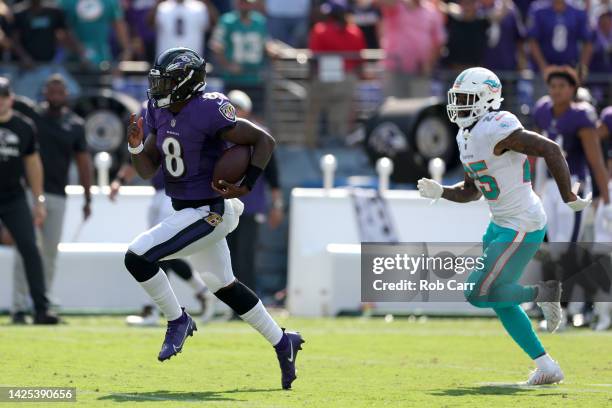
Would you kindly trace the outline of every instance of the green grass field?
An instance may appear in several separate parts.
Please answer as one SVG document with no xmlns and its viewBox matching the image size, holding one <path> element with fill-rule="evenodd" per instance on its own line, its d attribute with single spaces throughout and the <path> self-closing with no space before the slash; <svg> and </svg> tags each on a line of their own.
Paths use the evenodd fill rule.
<svg viewBox="0 0 612 408">
<path fill-rule="evenodd" d="M 156 358 L 164 333 L 164 328 L 127 328 L 119 317 L 69 317 L 69 324 L 55 328 L 10 326 L 5 316 L 0 321 L 0 386 L 73 386 L 77 388 L 77 405 L 91 407 L 110 406 L 133 407 L 348 407 L 493 407 L 580 406 L 599 407 L 612 405 L 612 332 L 598 334 L 585 330 L 542 336 L 548 351 L 561 363 L 567 379 L 562 385 L 532 388 L 511 385 L 526 379 L 531 363 L 503 332 L 495 319 L 430 319 L 425 322 L 399 319 L 386 324 L 382 318 L 302 319 L 281 319 L 284 326 L 301 330 L 307 342 L 298 358 L 299 377 L 291 391 L 280 391 L 280 377 L 274 352 L 252 329 L 241 322 L 215 323 L 201 327 L 194 337 L 189 339 L 182 354 L 165 363 L 158 363 Z M 75 406 L 74 403 L 46 403 L 50 407 Z M 0 408 L 12 404 L 0 403 Z"/>
</svg>

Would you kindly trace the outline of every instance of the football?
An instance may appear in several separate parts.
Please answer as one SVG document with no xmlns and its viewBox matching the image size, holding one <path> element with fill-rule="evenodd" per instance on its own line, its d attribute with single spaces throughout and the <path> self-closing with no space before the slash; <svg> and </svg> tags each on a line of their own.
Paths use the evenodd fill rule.
<svg viewBox="0 0 612 408">
<path fill-rule="evenodd" d="M 213 182 L 215 186 L 220 187 L 219 180 L 223 180 L 229 183 L 236 183 L 240 181 L 244 175 L 247 169 L 251 159 L 251 147 L 247 145 L 235 145 L 223 152 L 223 153 L 216 163 L 213 172 Z"/>
</svg>

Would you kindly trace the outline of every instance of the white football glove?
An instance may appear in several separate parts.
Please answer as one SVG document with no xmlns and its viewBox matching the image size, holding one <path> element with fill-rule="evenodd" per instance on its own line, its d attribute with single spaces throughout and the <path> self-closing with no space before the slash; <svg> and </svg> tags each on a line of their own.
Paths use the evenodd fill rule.
<svg viewBox="0 0 612 408">
<path fill-rule="evenodd" d="M 439 183 L 434 180 L 425 178 L 421 178 L 418 182 L 417 185 L 419 192 L 422 197 L 437 200 L 442 197 L 443 190 L 443 186 Z"/>
<path fill-rule="evenodd" d="M 585 208 L 591 204 L 592 200 L 592 193 L 589 193 L 585 198 L 581 198 L 581 197 L 577 195 L 577 199 L 574 201 L 569 202 L 565 203 L 575 212 L 578 212 L 583 210 Z"/>
</svg>

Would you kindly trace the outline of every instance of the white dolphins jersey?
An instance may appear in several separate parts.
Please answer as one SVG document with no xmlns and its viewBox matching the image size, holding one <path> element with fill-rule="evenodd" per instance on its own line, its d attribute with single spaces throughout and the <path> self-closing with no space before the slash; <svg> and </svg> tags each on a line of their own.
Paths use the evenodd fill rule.
<svg viewBox="0 0 612 408">
<path fill-rule="evenodd" d="M 466 173 L 474 180 L 476 185 L 482 192 L 489 205 L 492 221 L 497 225 L 523 232 L 535 231 L 543 228 L 546 223 L 546 217 L 541 201 L 532 189 L 530 166 L 527 155 L 509 150 L 499 156 L 494 154 L 494 149 L 497 144 L 515 131 L 524 128 L 517 117 L 510 112 L 500 111 L 489 113 L 479 119 L 472 129 L 460 129 L 456 138 L 460 153 L 460 158 Z"/>
</svg>

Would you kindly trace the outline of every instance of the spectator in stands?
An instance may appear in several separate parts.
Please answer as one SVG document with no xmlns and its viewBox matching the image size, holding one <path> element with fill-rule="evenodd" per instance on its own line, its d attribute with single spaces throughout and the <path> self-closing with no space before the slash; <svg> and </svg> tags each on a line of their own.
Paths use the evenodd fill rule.
<svg viewBox="0 0 612 408">
<path fill-rule="evenodd" d="M 430 0 L 380 0 L 382 11 L 382 32 L 381 43 L 385 53 L 385 82 L 384 87 L 386 96 L 407 97 L 429 96 L 431 92 L 431 75 L 440 57 L 442 47 L 446 40 L 442 15 Z"/>
<path fill-rule="evenodd" d="M 27 0 L 17 4 L 14 8 L 14 23 L 12 33 L 12 39 L 13 49 L 19 60 L 22 70 L 14 81 L 14 87 L 17 94 L 38 100 L 47 77 L 53 73 L 60 73 L 66 77 L 71 91 L 75 95 L 80 92 L 78 84 L 69 75 L 64 67 L 54 63 L 60 44 L 67 46 L 77 55 L 82 63 L 86 63 L 85 50 L 66 25 L 64 12 L 51 3 L 45 3 L 41 0 Z"/>
<path fill-rule="evenodd" d="M 34 306 L 34 322 L 38 324 L 59 324 L 59 318 L 50 312 L 40 253 L 36 244 L 35 227 L 42 225 L 46 217 L 45 200 L 43 192 L 43 172 L 36 139 L 36 129 L 31 120 L 13 110 L 14 95 L 7 79 L 0 76 L 0 143 L 2 147 L 0 153 L 0 220 L 12 236 L 19 254 L 24 263 L 30 293 Z M 27 178 L 34 199 L 33 214 L 26 199 L 23 178 Z M 19 324 L 26 323 L 25 315 L 13 315 L 13 322 Z"/>
<path fill-rule="evenodd" d="M 61 75 L 54 74 L 47 79 L 44 89 L 44 102 L 37 106 L 32 118 L 37 129 L 44 176 L 44 191 L 46 199 L 47 218 L 40 229 L 40 243 L 44 269 L 45 286 L 51 289 L 55 275 L 58 246 L 61 238 L 66 205 L 66 197 L 65 188 L 68 183 L 68 170 L 74 157 L 85 198 L 82 213 L 84 221 L 91 215 L 91 200 L 90 189 L 93 170 L 86 140 L 83 120 L 68 108 L 68 93 L 65 81 Z M 27 310 L 27 299 L 28 291 L 22 262 L 16 259 L 14 273 L 14 285 L 13 310 L 19 313 Z"/>
<path fill-rule="evenodd" d="M 156 34 L 154 29 L 149 23 L 149 16 L 156 7 L 157 0 L 123 0 L 123 7 L 125 11 L 125 19 L 130 33 L 131 47 L 134 59 L 137 60 L 153 62 L 156 56 Z"/>
<path fill-rule="evenodd" d="M 85 49 L 85 56 L 90 63 L 97 67 L 102 63 L 112 61 L 112 57 L 109 37 L 112 30 L 115 34 L 121 48 L 120 60 L 131 60 L 131 50 L 128 30 L 123 17 L 123 11 L 118 0 L 58 0 L 66 15 L 68 25 L 83 44 Z"/>
<path fill-rule="evenodd" d="M 268 32 L 266 18 L 260 13 L 254 10 L 256 6 L 256 0 L 237 0 L 237 10 L 223 15 L 213 33 L 210 46 L 215 55 L 216 60 L 220 65 L 225 89 L 239 89 L 248 94 L 253 103 L 253 112 L 257 117 L 263 113 L 265 100 L 264 77 L 266 58 L 266 52 L 272 52 L 272 48 L 268 41 Z"/>
<path fill-rule="evenodd" d="M 232 266 L 235 276 L 246 285 L 257 292 L 256 272 L 256 261 L 255 254 L 260 241 L 259 236 L 260 225 L 267 220 L 269 226 L 273 229 L 277 228 L 283 220 L 283 205 L 282 192 L 280 188 L 276 160 L 273 155 L 264 172 L 264 177 L 259 178 L 250 193 L 240 198 L 245 206 L 238 227 L 227 238 L 228 244 L 232 258 Z M 253 120 L 251 116 L 252 108 L 252 102 L 246 93 L 238 90 L 231 90 L 227 96 L 236 109 L 237 117 Z M 266 198 L 266 186 L 270 189 L 271 205 Z"/>
<path fill-rule="evenodd" d="M 608 6 L 600 8 L 597 12 L 596 17 L 597 25 L 594 33 L 593 54 L 590 66 L 590 71 L 599 74 L 608 74 L 612 73 L 612 8 Z"/>
<path fill-rule="evenodd" d="M 592 37 L 590 32 L 589 23 L 586 11 L 573 6 L 570 0 L 543 0 L 532 4 L 529 11 L 528 24 L 528 33 L 530 53 L 534 63 L 534 68 L 544 73 L 549 65 L 563 65 L 578 66 L 578 73 L 581 80 L 585 80 L 592 52 Z"/>
<path fill-rule="evenodd" d="M 494 71 L 514 71 L 526 68 L 525 56 L 522 43 L 526 35 L 526 31 L 518 10 L 512 3 L 508 3 L 509 10 L 501 20 L 497 21 L 494 18 L 487 32 L 487 46 L 484 53 L 483 66 Z M 482 11 L 486 14 L 491 14 L 502 8 L 504 0 L 481 0 Z"/>
<path fill-rule="evenodd" d="M 353 3 L 352 13 L 354 22 L 359 26 L 363 33 L 366 41 L 366 48 L 371 49 L 375 49 L 380 48 L 379 35 L 380 27 L 382 18 L 382 14 L 379 5 L 373 0 L 354 0 Z"/>
<path fill-rule="evenodd" d="M 186 47 L 195 51 L 200 55 L 204 55 L 205 49 L 205 33 L 210 29 L 210 17 L 208 7 L 203 1 L 197 0 L 160 0 L 150 15 L 150 22 L 155 27 L 157 35 L 157 55 L 168 49 L 175 47 Z"/>
<path fill-rule="evenodd" d="M 501 22 L 508 13 L 511 7 L 510 0 L 502 0 L 484 13 L 479 9 L 477 0 L 460 0 L 459 3 L 450 3 L 440 6 L 447 16 L 447 24 L 448 42 L 446 48 L 446 55 L 443 62 L 446 67 L 458 71 L 482 64 L 485 56 L 488 38 L 487 33 L 492 25 Z"/>
<path fill-rule="evenodd" d="M 315 146 L 319 137 L 320 113 L 327 113 L 328 134 L 334 137 L 344 137 L 349 134 L 352 109 L 352 101 L 357 80 L 361 70 L 360 51 L 366 48 L 364 36 L 358 26 L 348 20 L 348 9 L 346 3 L 337 0 L 325 3 L 322 8 L 327 16 L 326 20 L 315 24 L 310 33 L 309 42 L 309 48 L 313 53 L 313 59 L 318 72 L 311 81 L 308 97 L 308 105 L 305 131 L 307 145 Z"/>
<path fill-rule="evenodd" d="M 303 48 L 306 44 L 311 4 L 311 0 L 295 0 L 291 1 L 281 0 L 266 0 L 266 11 L 268 19 L 268 27 L 271 38 L 279 40 L 295 48 Z"/>
</svg>

